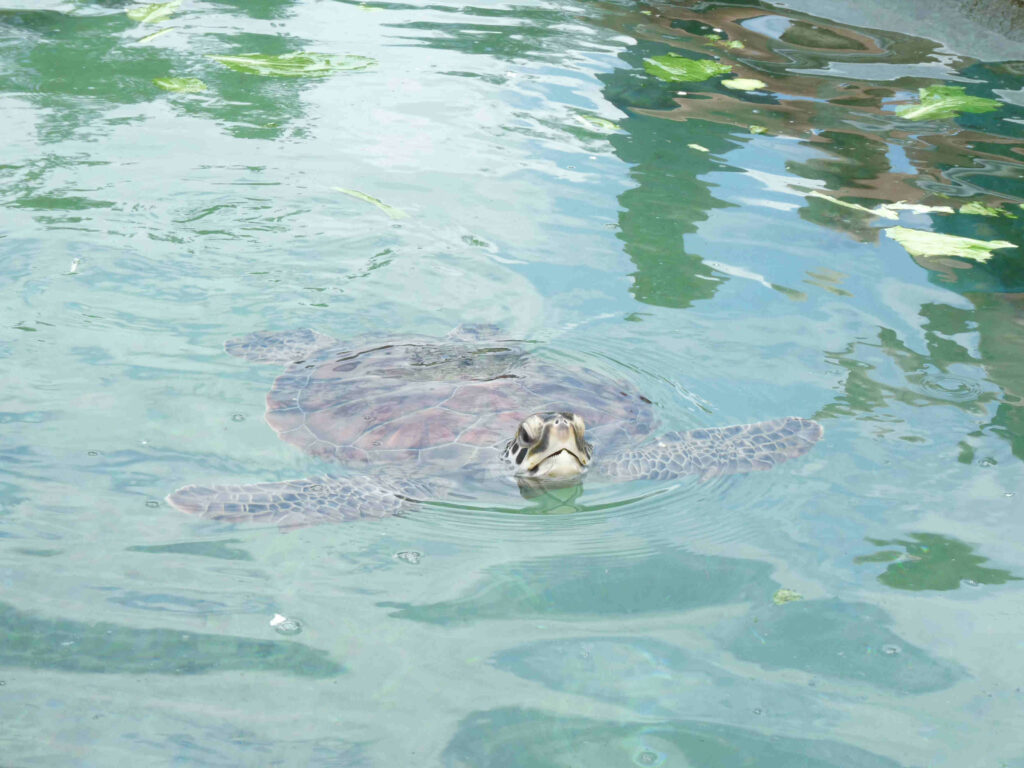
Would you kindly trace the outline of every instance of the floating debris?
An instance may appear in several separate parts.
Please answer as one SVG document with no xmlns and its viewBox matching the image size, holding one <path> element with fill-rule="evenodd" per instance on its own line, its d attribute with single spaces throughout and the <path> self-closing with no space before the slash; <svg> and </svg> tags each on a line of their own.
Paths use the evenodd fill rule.
<svg viewBox="0 0 1024 768">
<path fill-rule="evenodd" d="M 907 211 L 919 214 L 931 213 L 950 214 L 955 213 L 954 209 L 948 206 L 931 206 L 920 204 L 913 204 L 900 201 L 893 203 L 881 204 L 872 209 L 856 203 L 847 202 L 818 191 L 812 191 L 806 196 L 819 198 L 840 206 L 855 210 L 874 216 L 891 220 L 898 220 L 900 211 Z"/>
<path fill-rule="evenodd" d="M 644 61 L 645 71 L 663 80 L 674 82 L 700 82 L 721 74 L 726 74 L 732 72 L 732 67 L 710 59 L 692 59 L 674 53 L 650 58 Z"/>
<path fill-rule="evenodd" d="M 280 614 L 275 614 L 269 622 L 270 626 L 278 633 L 284 635 L 296 635 L 302 632 L 301 624 L 296 620 L 288 618 Z"/>
<path fill-rule="evenodd" d="M 741 90 L 748 91 L 766 88 L 767 84 L 760 80 L 751 78 L 734 78 L 732 79 L 722 80 L 721 84 L 726 87 L 735 90 Z"/>
<path fill-rule="evenodd" d="M 170 77 L 168 78 L 157 78 L 153 79 L 153 83 L 164 90 L 173 92 L 190 93 L 195 93 L 207 90 L 207 86 L 202 80 L 195 78 Z"/>
<path fill-rule="evenodd" d="M 596 115 L 585 113 L 575 113 L 574 118 L 587 129 L 605 133 L 613 133 L 621 130 L 619 126 L 614 122 Z"/>
<path fill-rule="evenodd" d="M 782 605 L 786 603 L 803 600 L 804 599 L 803 595 L 793 590 L 783 588 L 779 588 L 773 596 L 772 600 L 775 605 Z"/>
<path fill-rule="evenodd" d="M 181 0 L 170 0 L 170 2 L 148 4 L 144 6 L 128 9 L 125 13 L 131 19 L 139 23 L 153 23 L 169 18 L 181 3 Z"/>
<path fill-rule="evenodd" d="M 1017 215 L 1003 209 L 989 206 L 979 201 L 974 201 L 961 206 L 959 213 L 995 217 L 1003 217 L 1016 219 Z"/>
<path fill-rule="evenodd" d="M 423 557 L 422 553 L 417 551 L 402 551 L 395 554 L 394 558 L 412 565 L 418 565 Z"/>
<path fill-rule="evenodd" d="M 932 213 L 947 214 L 951 214 L 955 213 L 954 209 L 949 206 L 932 206 L 920 204 L 914 204 L 903 201 L 885 204 L 878 206 L 874 211 L 879 211 L 883 210 L 892 212 L 907 211 L 918 214 Z"/>
<path fill-rule="evenodd" d="M 136 41 L 136 44 L 145 44 L 175 29 L 175 27 L 167 27 L 152 33 L 141 38 Z"/>
<path fill-rule="evenodd" d="M 211 55 L 207 57 L 235 71 L 255 75 L 278 77 L 323 77 L 342 71 L 356 71 L 366 69 L 376 64 L 376 59 L 354 55 L 333 56 L 325 54 L 306 52 L 296 52 L 282 55 L 248 54 L 242 55 Z"/>
<path fill-rule="evenodd" d="M 666 759 L 666 755 L 648 747 L 642 747 L 633 755 L 633 763 L 644 768 L 656 768 L 664 763 Z"/>
<path fill-rule="evenodd" d="M 400 219 L 405 218 L 409 215 L 402 210 L 389 205 L 378 199 L 357 190 L 353 190 L 337 187 L 333 187 L 334 190 L 371 204 L 377 207 L 393 219 Z"/>
<path fill-rule="evenodd" d="M 1016 248 L 1015 244 L 1007 241 L 997 240 L 985 241 L 976 239 L 896 226 L 884 229 L 887 236 L 895 240 L 906 249 L 911 256 L 920 257 L 960 257 L 984 263 L 991 259 L 995 249 Z"/>
<path fill-rule="evenodd" d="M 920 105 L 908 105 L 897 108 L 896 112 L 901 118 L 916 121 L 957 117 L 962 113 L 984 113 L 998 109 L 1002 106 L 1000 102 L 993 99 L 966 95 L 964 87 L 958 86 L 948 86 L 934 85 L 919 89 Z"/>
</svg>

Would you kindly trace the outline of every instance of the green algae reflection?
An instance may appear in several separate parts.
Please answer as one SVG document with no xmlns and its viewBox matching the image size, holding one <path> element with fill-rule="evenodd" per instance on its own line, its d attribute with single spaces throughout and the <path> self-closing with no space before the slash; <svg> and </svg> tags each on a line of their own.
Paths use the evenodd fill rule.
<svg viewBox="0 0 1024 768">
<path fill-rule="evenodd" d="M 910 535 L 910 539 L 896 539 L 890 540 L 866 539 L 876 547 L 899 547 L 903 552 L 889 549 L 855 558 L 854 563 L 887 562 L 891 563 L 878 578 L 881 583 L 897 589 L 917 591 L 932 590 L 941 591 L 957 589 L 964 584 L 1003 584 L 1008 581 L 1020 579 L 1006 570 L 982 567 L 988 558 L 973 554 L 973 547 L 955 539 L 936 534 L 916 533 Z"/>
<path fill-rule="evenodd" d="M 267 640 L 166 629 L 137 628 L 111 623 L 40 617 L 20 610 L 8 604 L 0 603 L 0 666 L 88 673 L 129 674 L 198 674 L 233 670 L 274 671 L 315 678 L 331 677 L 345 672 L 343 667 L 329 658 L 325 652 L 291 641 Z"/>
<path fill-rule="evenodd" d="M 377 62 L 372 58 L 354 55 L 334 56 L 320 53 L 296 52 L 279 55 L 250 54 L 240 55 L 211 55 L 207 57 L 237 72 L 272 77 L 325 77 L 337 72 L 365 70 Z"/>
</svg>

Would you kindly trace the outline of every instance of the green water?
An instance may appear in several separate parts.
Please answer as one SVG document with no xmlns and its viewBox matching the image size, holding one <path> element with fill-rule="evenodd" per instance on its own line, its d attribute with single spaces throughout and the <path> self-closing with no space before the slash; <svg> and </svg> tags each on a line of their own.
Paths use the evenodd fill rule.
<svg viewBox="0 0 1024 768">
<path fill-rule="evenodd" d="M 386 766 L 1024 766 L 1024 400 L 1024 63 L 941 46 L 909 17 L 899 32 L 851 26 L 764 3 L 523 2 L 470 5 L 306 0 L 190 0 L 162 9 L 113 0 L 0 2 L 0 587 L 0 761 L 3 765 Z M 261 417 L 273 370 L 224 355 L 224 339 L 263 328 L 313 327 L 329 335 L 445 333 L 461 323 L 495 323 L 552 359 L 624 379 L 651 400 L 663 431 L 798 415 L 821 420 L 827 435 L 807 457 L 752 476 L 597 486 L 541 498 L 466 495 L 401 518 L 294 530 L 194 520 L 162 501 L 181 484 L 282 481 L 332 469 L 278 439 Z M 988 259 L 912 254 L 886 231 L 895 227 L 1007 243 Z M 996 107 L 914 121 L 905 116 L 933 86 L 956 86 Z M 729 64 L 733 70 L 696 83 L 660 80 L 650 60 L 671 54 Z M 211 56 L 322 54 L 230 65 Z M 761 81 L 754 91 L 728 88 L 731 78 Z M 928 209 L 878 209 L 902 200 Z"/>
</svg>

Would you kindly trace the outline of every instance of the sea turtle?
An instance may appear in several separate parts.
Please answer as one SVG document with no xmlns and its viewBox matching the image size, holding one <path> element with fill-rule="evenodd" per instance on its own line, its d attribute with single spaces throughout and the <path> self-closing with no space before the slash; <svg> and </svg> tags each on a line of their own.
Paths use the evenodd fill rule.
<svg viewBox="0 0 1024 768">
<path fill-rule="evenodd" d="M 524 344 L 502 340 L 495 328 L 461 327 L 443 339 L 415 337 L 346 343 L 308 329 L 254 333 L 225 343 L 226 352 L 251 361 L 287 365 L 268 392 L 266 420 L 283 439 L 318 457 L 339 461 L 351 468 L 348 474 L 248 485 L 186 486 L 167 496 L 173 507 L 207 518 L 230 521 L 259 520 L 286 526 L 394 515 L 416 507 L 420 502 L 446 497 L 463 480 L 515 477 L 522 486 L 576 483 L 583 475 L 614 480 L 672 478 L 693 473 L 704 477 L 764 470 L 808 452 L 824 431 L 816 421 L 794 417 L 749 424 L 656 434 L 652 402 L 622 382 L 582 366 L 570 366 L 530 354 Z"/>
</svg>

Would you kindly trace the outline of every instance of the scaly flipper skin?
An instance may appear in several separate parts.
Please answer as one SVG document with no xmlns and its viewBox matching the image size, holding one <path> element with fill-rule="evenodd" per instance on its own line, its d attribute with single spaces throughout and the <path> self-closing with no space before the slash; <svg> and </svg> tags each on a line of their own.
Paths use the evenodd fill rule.
<svg viewBox="0 0 1024 768">
<path fill-rule="evenodd" d="M 225 351 L 234 356 L 255 362 L 285 365 L 302 360 L 317 350 L 336 344 L 337 340 L 309 329 L 295 329 L 287 331 L 263 331 L 251 333 L 239 338 L 227 340 L 224 345 Z"/>
<path fill-rule="evenodd" d="M 203 518 L 229 522 L 260 522 L 290 527 L 373 518 L 389 517 L 415 508 L 421 499 L 438 498 L 444 496 L 444 488 L 438 484 L 415 481 L 384 481 L 369 477 L 335 477 L 325 476 L 298 480 L 244 485 L 206 486 L 189 485 L 176 490 L 165 499 L 177 509 Z"/>
<path fill-rule="evenodd" d="M 670 479 L 685 475 L 696 474 L 706 479 L 722 475 L 768 470 L 785 461 L 802 456 L 809 451 L 824 433 L 823 427 L 815 421 L 796 417 L 791 417 L 751 424 L 668 433 L 646 446 L 633 450 L 624 450 L 615 455 L 601 456 L 594 469 L 599 475 L 618 480 L 641 479 Z"/>
</svg>

